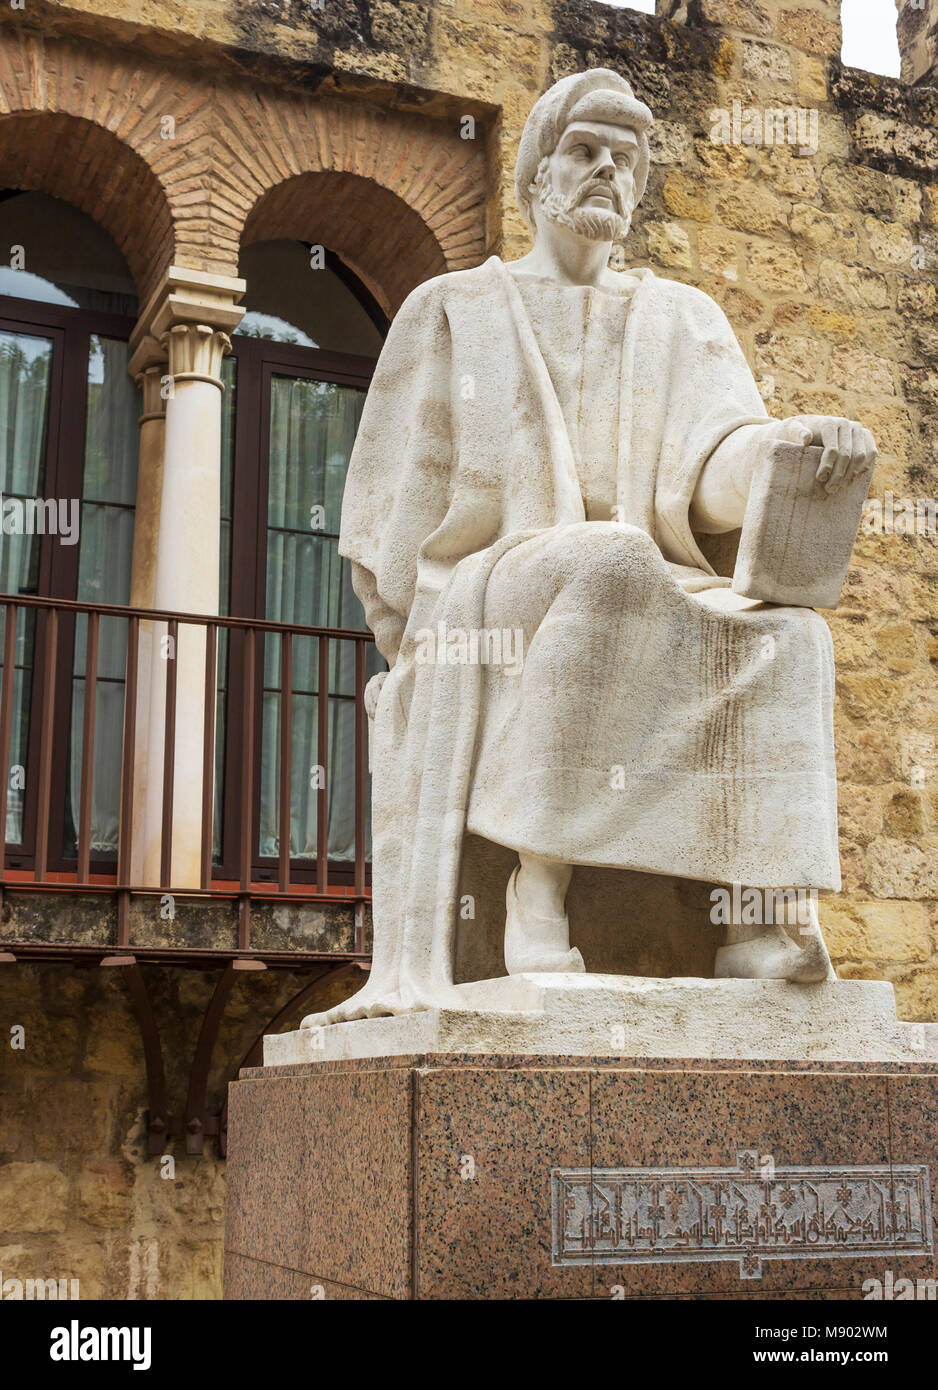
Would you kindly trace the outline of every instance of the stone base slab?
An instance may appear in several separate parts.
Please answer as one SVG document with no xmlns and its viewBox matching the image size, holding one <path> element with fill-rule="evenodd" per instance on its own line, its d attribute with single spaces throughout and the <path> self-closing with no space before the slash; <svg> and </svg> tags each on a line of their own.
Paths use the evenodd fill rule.
<svg viewBox="0 0 938 1390">
<path fill-rule="evenodd" d="M 938 1276 L 932 1194 L 938 1190 L 938 1064 L 735 1062 L 461 1054 L 313 1063 L 246 1070 L 230 1090 L 226 1283 L 228 1299 L 475 1299 L 528 1298 L 861 1299 L 886 1278 L 928 1281 Z"/>
<path fill-rule="evenodd" d="M 433 1053 L 506 1053 L 539 1056 L 563 1055 L 787 1060 L 793 1058 L 841 1061 L 903 1061 L 938 1060 L 938 1024 L 899 1023 L 892 983 L 875 981 L 831 981 L 808 986 L 769 980 L 659 979 L 587 974 L 532 974 L 481 981 L 456 987 L 467 1003 L 465 1010 L 443 1009 L 357 1021 L 265 1037 L 264 1064 L 274 1065 Z"/>
</svg>

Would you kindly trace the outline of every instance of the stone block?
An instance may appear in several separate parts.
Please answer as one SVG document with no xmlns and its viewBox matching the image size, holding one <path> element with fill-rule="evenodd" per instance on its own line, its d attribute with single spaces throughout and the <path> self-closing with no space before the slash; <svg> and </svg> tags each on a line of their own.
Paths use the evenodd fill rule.
<svg viewBox="0 0 938 1390">
<path fill-rule="evenodd" d="M 840 24 L 817 10 L 804 8 L 783 11 L 778 17 L 777 26 L 778 36 L 784 41 L 814 55 L 839 57 L 842 39 Z"/>
<path fill-rule="evenodd" d="M 932 949 L 928 911 L 922 902 L 884 901 L 863 901 L 826 905 L 822 917 L 822 926 L 827 936 L 832 954 L 862 962 L 889 960 L 927 961 Z"/>
<path fill-rule="evenodd" d="M 681 172 L 675 171 L 670 174 L 664 183 L 663 200 L 666 208 L 674 217 L 685 218 L 701 222 L 708 222 L 712 220 L 711 188 L 707 179 L 691 178 Z"/>
<path fill-rule="evenodd" d="M 804 292 L 807 287 L 801 258 L 790 247 L 769 242 L 756 241 L 750 243 L 747 255 L 747 269 L 750 282 L 761 290 L 769 293 Z"/>
<path fill-rule="evenodd" d="M 662 979 L 616 975 L 543 973 L 506 976 L 456 986 L 465 1008 L 431 1009 L 267 1036 L 264 1043 L 265 1077 L 275 1067 L 430 1053 L 556 1055 L 783 1059 L 802 1055 L 833 1060 L 909 1060 L 921 1055 L 938 1057 L 938 1023 L 932 1026 L 923 1044 L 897 1024 L 893 991 L 889 982 L 852 983 L 831 980 L 808 988 L 776 980 L 693 978 Z"/>
<path fill-rule="evenodd" d="M 100 1160 L 88 1164 L 80 1175 L 78 1181 L 79 1213 L 82 1219 L 92 1226 L 102 1228 L 116 1228 L 127 1224 L 131 1220 L 134 1171 L 130 1164 L 120 1160 Z"/>
<path fill-rule="evenodd" d="M 22 1233 L 34 1234 L 64 1231 L 66 1225 L 68 1184 L 66 1177 L 55 1165 L 45 1162 L 14 1162 L 0 1166 L 0 1231 L 11 1234 Z"/>
<path fill-rule="evenodd" d="M 677 223 L 656 222 L 647 225 L 649 257 L 660 265 L 688 269 L 692 267 L 693 261 L 690 239 L 687 232 Z"/>
<path fill-rule="evenodd" d="M 732 188 L 718 200 L 719 219 L 725 226 L 762 236 L 776 235 L 786 227 L 786 206 L 770 192 L 755 185 L 746 185 Z"/>
<path fill-rule="evenodd" d="M 936 1235 L 930 1194 L 938 1177 L 938 1064 L 771 1063 L 559 1056 L 424 1054 L 251 1070 L 232 1086 L 229 1140 L 229 1215 L 225 1267 L 226 1298 L 244 1300 L 442 1300 L 688 1297 L 781 1298 L 807 1293 L 861 1299 L 863 1281 L 902 1266 L 933 1270 Z"/>
</svg>

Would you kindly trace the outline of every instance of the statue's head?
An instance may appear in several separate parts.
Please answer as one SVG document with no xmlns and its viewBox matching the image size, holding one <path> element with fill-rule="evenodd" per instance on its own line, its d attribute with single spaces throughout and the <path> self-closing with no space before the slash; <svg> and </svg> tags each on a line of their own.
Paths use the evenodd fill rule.
<svg viewBox="0 0 938 1390">
<path fill-rule="evenodd" d="M 649 150 L 646 132 L 653 123 L 652 111 L 635 97 L 628 82 L 610 69 L 594 69 L 561 79 L 542 95 L 530 112 L 523 131 L 515 169 L 516 202 L 536 239 L 539 220 L 559 222 L 592 241 L 622 241 L 627 233 L 633 211 L 645 189 L 649 166 Z"/>
</svg>

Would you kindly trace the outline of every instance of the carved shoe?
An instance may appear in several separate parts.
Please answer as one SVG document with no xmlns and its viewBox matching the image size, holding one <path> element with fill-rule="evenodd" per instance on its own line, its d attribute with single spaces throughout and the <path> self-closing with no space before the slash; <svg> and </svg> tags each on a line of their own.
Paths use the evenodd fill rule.
<svg viewBox="0 0 938 1390">
<path fill-rule="evenodd" d="M 836 978 L 819 929 L 803 931 L 804 946 L 799 947 L 779 926 L 765 931 L 753 939 L 724 946 L 717 950 L 714 973 L 716 978 L 782 979 L 797 983 L 813 983 Z"/>
<path fill-rule="evenodd" d="M 516 866 L 509 880 L 506 895 L 506 923 L 504 949 L 505 961 L 508 974 L 585 972 L 585 965 L 579 949 L 569 947 L 569 922 L 566 915 L 551 918 L 535 915 L 522 908 L 517 891 L 517 877 L 520 866 Z"/>
</svg>

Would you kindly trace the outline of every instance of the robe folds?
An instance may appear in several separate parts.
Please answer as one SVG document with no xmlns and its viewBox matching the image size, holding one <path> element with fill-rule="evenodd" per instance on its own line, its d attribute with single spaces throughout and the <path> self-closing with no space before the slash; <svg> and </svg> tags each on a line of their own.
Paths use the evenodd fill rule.
<svg viewBox="0 0 938 1390">
<path fill-rule="evenodd" d="M 374 960 L 370 990 L 395 994 L 395 1009 L 442 1003 L 451 985 L 463 838 L 468 830 L 507 846 L 563 860 L 750 886 L 840 888 L 832 725 L 832 639 L 822 618 L 811 610 L 765 606 L 735 613 L 705 608 L 694 593 L 729 581 L 715 574 L 692 533 L 689 508 L 702 467 L 731 431 L 769 418 L 744 357 L 719 306 L 693 288 L 640 271 L 613 377 L 618 397 L 614 522 L 588 521 L 570 433 L 516 280 L 496 256 L 479 267 L 429 280 L 408 297 L 391 326 L 365 405 L 346 480 L 340 542 L 379 648 L 392 666 L 377 694 L 372 735 Z M 465 659 L 466 650 L 492 653 L 492 632 L 524 652 L 520 663 Z"/>
</svg>

